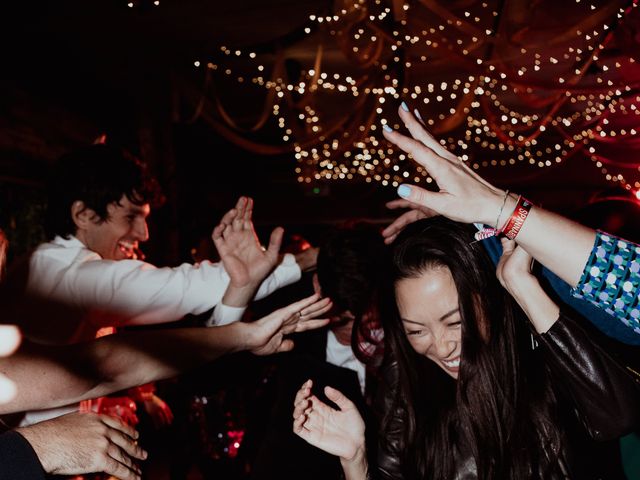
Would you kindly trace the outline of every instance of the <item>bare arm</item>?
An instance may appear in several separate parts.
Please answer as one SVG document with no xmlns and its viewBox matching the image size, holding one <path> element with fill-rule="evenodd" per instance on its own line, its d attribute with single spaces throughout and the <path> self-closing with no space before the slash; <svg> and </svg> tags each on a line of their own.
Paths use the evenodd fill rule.
<svg viewBox="0 0 640 480">
<path fill-rule="evenodd" d="M 26 343 L 17 353 L 0 361 L 0 372 L 17 384 L 17 396 L 0 406 L 0 414 L 54 407 L 101 396 L 130 387 L 171 377 L 191 368 L 211 361 L 224 354 L 242 350 L 249 350 L 258 355 L 265 355 L 292 349 L 294 343 L 284 335 L 326 325 L 327 319 L 317 319 L 332 307 L 329 299 L 318 300 L 318 296 L 314 295 L 276 311 L 254 323 L 239 323 L 213 328 L 192 328 L 119 333 L 84 343 L 65 346 L 45 346 Z"/>
<path fill-rule="evenodd" d="M 538 333 L 546 333 L 559 318 L 560 310 L 543 289 L 538 280 L 531 272 L 532 257 L 520 246 L 513 240 L 501 239 L 503 252 L 497 267 L 497 276 L 500 282 L 516 301 L 525 313 Z"/>
<path fill-rule="evenodd" d="M 404 185 L 399 188 L 401 196 L 420 207 L 429 209 L 455 220 L 469 223 L 478 222 L 493 226 L 503 203 L 505 192 L 491 185 L 480 177 L 463 162 L 448 151 L 424 129 L 423 125 L 414 115 L 400 108 L 399 115 L 411 133 L 411 138 L 394 131 L 385 131 L 384 135 L 391 142 L 413 156 L 414 160 L 427 169 L 438 185 L 439 192 L 429 191 L 413 185 Z M 539 207 L 533 207 L 517 238 L 518 243 L 538 261 L 547 267 L 572 286 L 577 284 L 590 254 L 595 238 L 595 231 Z M 505 205 L 501 223 L 505 222 L 509 214 L 514 210 L 517 197 L 511 194 Z M 391 228 L 389 236 L 395 232 Z"/>
</svg>

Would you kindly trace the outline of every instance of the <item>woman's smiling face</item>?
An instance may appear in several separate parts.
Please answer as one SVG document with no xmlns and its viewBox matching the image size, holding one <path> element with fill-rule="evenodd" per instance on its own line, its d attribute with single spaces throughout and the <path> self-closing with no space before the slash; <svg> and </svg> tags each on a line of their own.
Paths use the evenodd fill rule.
<svg viewBox="0 0 640 480">
<path fill-rule="evenodd" d="M 458 302 L 458 293 L 450 271 L 446 266 L 428 268 L 417 277 L 401 279 L 395 283 L 396 302 L 408 341 L 416 352 L 432 360 L 453 378 L 457 379 L 459 370 L 461 354 L 461 319 Z"/>
</svg>

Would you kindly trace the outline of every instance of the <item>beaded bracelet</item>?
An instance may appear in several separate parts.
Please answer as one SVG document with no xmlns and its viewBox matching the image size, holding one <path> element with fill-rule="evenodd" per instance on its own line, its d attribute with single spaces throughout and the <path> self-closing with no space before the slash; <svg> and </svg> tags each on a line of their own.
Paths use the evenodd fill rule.
<svg viewBox="0 0 640 480">
<path fill-rule="evenodd" d="M 474 234 L 475 241 L 479 241 L 484 240 L 491 237 L 500 235 L 501 231 L 498 227 L 500 219 L 504 210 L 507 200 L 509 196 L 509 191 L 508 188 L 505 192 L 502 204 L 496 219 L 495 227 L 491 228 L 486 226 L 482 227 L 481 224 L 478 224 L 479 231 Z"/>
</svg>

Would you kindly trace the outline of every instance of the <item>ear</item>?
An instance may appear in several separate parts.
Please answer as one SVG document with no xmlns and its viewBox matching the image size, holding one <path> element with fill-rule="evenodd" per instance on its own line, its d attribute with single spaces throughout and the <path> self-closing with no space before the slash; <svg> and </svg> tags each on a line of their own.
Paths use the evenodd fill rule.
<svg viewBox="0 0 640 480">
<path fill-rule="evenodd" d="M 76 226 L 77 230 L 85 230 L 96 223 L 95 220 L 97 216 L 95 212 L 91 209 L 85 206 L 84 202 L 78 200 L 74 202 L 71 207 L 71 216 L 73 221 Z"/>
<path fill-rule="evenodd" d="M 317 273 L 314 273 L 312 277 L 312 281 L 314 292 L 314 293 L 318 294 L 322 296 L 322 290 L 319 282 Z"/>
</svg>

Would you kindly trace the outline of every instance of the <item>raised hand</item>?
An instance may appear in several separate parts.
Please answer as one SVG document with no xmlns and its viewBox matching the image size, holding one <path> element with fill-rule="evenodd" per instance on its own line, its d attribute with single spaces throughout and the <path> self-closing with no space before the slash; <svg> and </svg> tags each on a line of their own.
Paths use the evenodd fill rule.
<svg viewBox="0 0 640 480">
<path fill-rule="evenodd" d="M 311 296 L 280 309 L 261 319 L 245 326 L 249 329 L 247 345 L 249 350 L 256 355 L 264 355 L 291 350 L 293 346 L 293 340 L 285 338 L 285 335 L 317 328 L 324 326 L 329 322 L 329 318 L 321 319 L 317 318 L 331 310 L 332 304 L 329 298 L 320 299 L 319 295 L 315 294 Z"/>
<path fill-rule="evenodd" d="M 399 187 L 398 192 L 406 200 L 452 219 L 468 223 L 477 222 L 493 225 L 504 197 L 504 192 L 492 186 L 469 168 L 465 163 L 449 152 L 432 136 L 428 133 L 424 126 L 413 114 L 400 107 L 399 114 L 413 138 L 401 134 L 395 131 L 384 131 L 385 138 L 412 156 L 414 160 L 426 169 L 436 182 L 439 188 L 438 192 L 429 191 L 417 186 L 404 184 Z"/>
<path fill-rule="evenodd" d="M 339 410 L 331 408 L 311 393 L 312 381 L 308 380 L 297 393 L 294 401 L 293 424 L 293 431 L 304 440 L 326 452 L 337 456 L 344 460 L 349 461 L 364 451 L 365 445 L 365 425 L 363 420 L 354 404 L 338 390 L 327 386 L 324 391 L 328 398 L 338 406 Z"/>
<path fill-rule="evenodd" d="M 253 201 L 250 197 L 240 197 L 235 207 L 226 213 L 219 224 L 213 229 L 212 238 L 227 272 L 230 277 L 230 286 L 242 288 L 249 286 L 256 288 L 259 284 L 275 267 L 279 259 L 278 255 L 284 230 L 278 227 L 272 231 L 268 247 L 263 249 L 256 235 L 252 221 Z"/>
<path fill-rule="evenodd" d="M 90 413 L 73 413 L 16 430 L 24 436 L 34 449 L 46 472 L 50 474 L 63 475 L 75 475 L 96 472 L 103 472 L 123 480 L 140 480 L 140 469 L 135 465 L 135 460 L 144 460 L 148 454 L 135 443 L 139 433 L 118 419 L 107 416 Z"/>
</svg>

